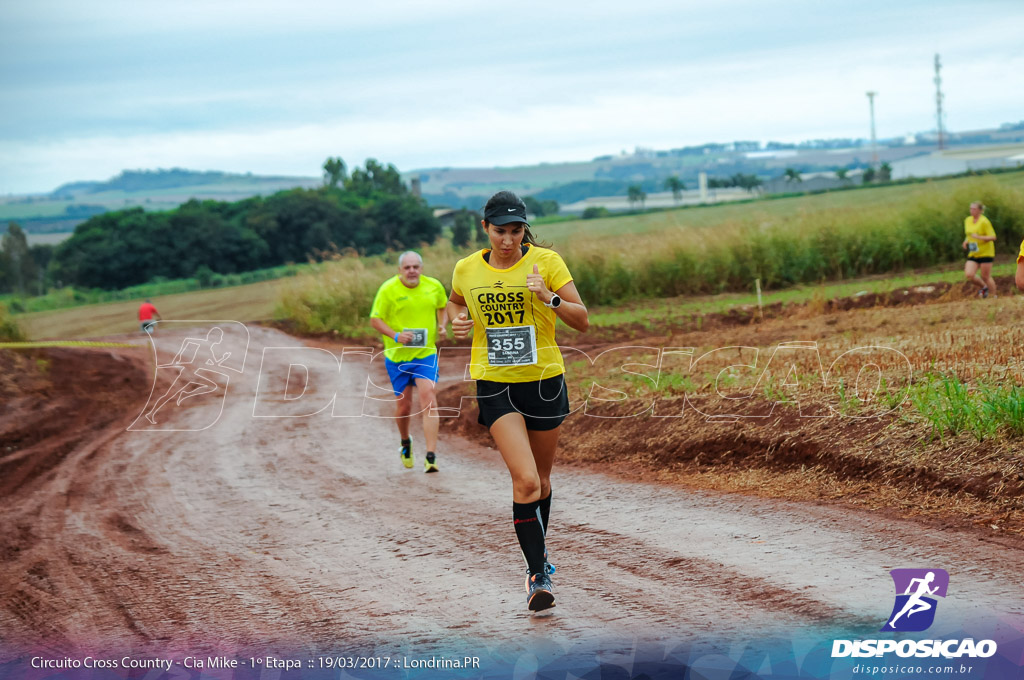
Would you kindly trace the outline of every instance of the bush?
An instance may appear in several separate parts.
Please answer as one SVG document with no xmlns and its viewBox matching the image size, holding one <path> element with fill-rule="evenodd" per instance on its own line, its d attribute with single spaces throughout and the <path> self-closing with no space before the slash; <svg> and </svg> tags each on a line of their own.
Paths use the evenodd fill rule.
<svg viewBox="0 0 1024 680">
<path fill-rule="evenodd" d="M 194 276 L 201 288 L 208 288 L 213 284 L 214 272 L 209 266 L 204 264 L 197 267 L 195 271 Z"/>
<path fill-rule="evenodd" d="M 11 316 L 4 304 L 0 303 L 0 341 L 11 342 L 18 342 L 26 340 L 24 334 L 18 325 Z"/>
</svg>

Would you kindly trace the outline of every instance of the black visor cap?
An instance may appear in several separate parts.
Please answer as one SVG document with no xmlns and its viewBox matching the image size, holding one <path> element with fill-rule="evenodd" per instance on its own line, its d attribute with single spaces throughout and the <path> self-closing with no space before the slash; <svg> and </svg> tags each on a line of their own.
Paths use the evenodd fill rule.
<svg viewBox="0 0 1024 680">
<path fill-rule="evenodd" d="M 523 223 L 529 226 L 527 219 L 526 212 L 524 204 L 509 203 L 494 205 L 490 210 L 485 213 L 484 218 L 488 223 L 495 225 L 500 226 L 512 223 Z"/>
</svg>

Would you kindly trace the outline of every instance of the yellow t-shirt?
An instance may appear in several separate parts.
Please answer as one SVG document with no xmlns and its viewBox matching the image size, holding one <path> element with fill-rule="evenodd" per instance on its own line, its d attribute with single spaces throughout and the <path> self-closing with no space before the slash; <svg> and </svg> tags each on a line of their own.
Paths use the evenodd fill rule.
<svg viewBox="0 0 1024 680">
<path fill-rule="evenodd" d="M 497 269 L 483 259 L 487 250 L 481 250 L 459 261 L 453 272 L 452 291 L 465 299 L 474 325 L 470 372 L 472 378 L 511 383 L 530 382 L 563 374 L 565 370 L 561 353 L 555 341 L 555 312 L 527 289 L 527 276 L 536 264 L 548 289 L 555 292 L 573 279 L 561 257 L 553 250 L 530 245 L 527 251 L 517 263 L 508 269 Z"/>
<path fill-rule="evenodd" d="M 976 223 L 972 216 L 968 216 L 965 220 L 964 224 L 966 241 L 968 241 L 968 258 L 994 257 L 995 253 L 995 246 L 993 241 L 980 241 L 968 235 L 974 233 L 987 236 L 996 236 L 995 231 L 989 220 L 984 215 L 980 215 Z"/>
<path fill-rule="evenodd" d="M 1019 254 L 1017 259 L 1017 263 L 1024 262 L 1024 241 L 1022 241 Z"/>
<path fill-rule="evenodd" d="M 370 314 L 370 318 L 380 318 L 398 333 L 408 329 L 424 329 L 413 342 L 417 346 L 409 346 L 396 343 L 393 338 L 384 337 L 385 357 L 396 363 L 426 357 L 436 353 L 437 325 L 436 310 L 447 306 L 447 297 L 443 284 L 435 278 L 421 275 L 419 284 L 414 288 L 408 288 L 397 274 L 382 284 L 377 293 Z"/>
</svg>

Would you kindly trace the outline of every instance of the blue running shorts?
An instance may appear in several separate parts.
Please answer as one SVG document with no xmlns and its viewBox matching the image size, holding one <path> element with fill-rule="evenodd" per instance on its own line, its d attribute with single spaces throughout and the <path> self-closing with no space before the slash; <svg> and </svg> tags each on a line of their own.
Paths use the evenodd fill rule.
<svg viewBox="0 0 1024 680">
<path fill-rule="evenodd" d="M 385 364 L 395 395 L 400 396 L 410 384 L 414 384 L 415 378 L 422 378 L 430 380 L 436 384 L 439 373 L 437 352 L 426 357 L 400 362 L 393 362 L 385 357 Z"/>
</svg>

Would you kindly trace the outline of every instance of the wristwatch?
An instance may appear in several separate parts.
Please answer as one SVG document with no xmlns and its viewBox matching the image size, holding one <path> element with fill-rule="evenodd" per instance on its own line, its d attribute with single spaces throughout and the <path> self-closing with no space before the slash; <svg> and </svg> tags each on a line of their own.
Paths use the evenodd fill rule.
<svg viewBox="0 0 1024 680">
<path fill-rule="evenodd" d="M 558 308 L 561 303 L 561 298 L 557 294 L 553 294 L 549 302 L 544 303 L 546 307 L 553 308 Z"/>
</svg>

